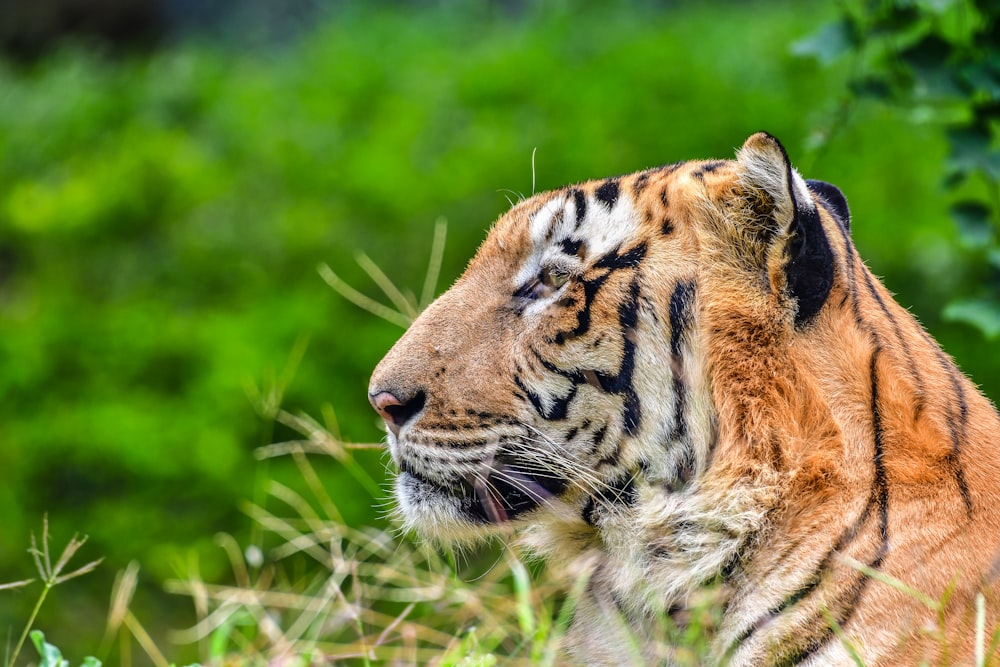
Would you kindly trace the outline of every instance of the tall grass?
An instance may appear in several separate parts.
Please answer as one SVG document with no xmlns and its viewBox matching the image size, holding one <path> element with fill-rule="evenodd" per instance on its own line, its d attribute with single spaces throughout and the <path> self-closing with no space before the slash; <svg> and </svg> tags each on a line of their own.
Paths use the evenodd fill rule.
<svg viewBox="0 0 1000 667">
<path fill-rule="evenodd" d="M 230 558 L 234 579 L 233 585 L 212 585 L 195 575 L 166 583 L 168 590 L 192 597 L 199 622 L 175 635 L 177 642 L 198 642 L 210 662 L 238 658 L 239 664 L 400 664 L 489 664 L 501 655 L 507 664 L 553 664 L 568 617 L 566 597 L 545 575 L 530 577 L 527 568 L 510 550 L 503 550 L 484 568 L 455 553 L 444 553 L 377 527 L 349 527 L 321 483 L 309 456 L 320 452 L 350 466 L 352 446 L 309 418 L 281 413 L 280 419 L 299 428 L 304 440 L 263 448 L 261 457 L 290 456 L 298 466 L 310 492 L 304 496 L 277 482 L 269 483 L 267 506 L 250 504 L 245 509 L 274 545 L 265 555 L 255 548 L 243 548 L 227 535 L 218 539 Z M 375 485 L 370 479 L 362 487 Z"/>
</svg>

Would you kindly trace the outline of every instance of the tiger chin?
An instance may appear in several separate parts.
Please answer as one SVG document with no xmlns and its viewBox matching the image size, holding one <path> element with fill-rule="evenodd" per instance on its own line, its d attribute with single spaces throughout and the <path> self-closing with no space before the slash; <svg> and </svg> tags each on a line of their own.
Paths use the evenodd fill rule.
<svg viewBox="0 0 1000 667">
<path fill-rule="evenodd" d="M 971 665 L 974 648 L 974 599 L 985 595 L 987 629 L 998 624 L 1000 524 L 1000 419 L 991 404 L 861 262 L 850 236 L 850 214 L 845 197 L 833 184 L 803 180 L 774 136 L 751 135 L 733 160 L 683 162 L 543 193 L 519 203 L 497 221 L 462 277 L 421 315 L 374 370 L 369 398 L 387 425 L 389 450 L 399 469 L 394 491 L 406 526 L 438 542 L 463 542 L 505 532 L 567 577 L 589 576 L 565 644 L 581 664 L 631 665 L 637 650 L 648 664 L 671 664 L 659 630 L 665 614 L 684 608 L 703 586 L 719 582 L 726 593 L 715 658 L 730 665 L 854 665 L 837 632 L 843 631 L 867 666 L 948 662 Z M 916 598 L 863 573 L 868 567 L 945 603 L 940 617 Z"/>
</svg>

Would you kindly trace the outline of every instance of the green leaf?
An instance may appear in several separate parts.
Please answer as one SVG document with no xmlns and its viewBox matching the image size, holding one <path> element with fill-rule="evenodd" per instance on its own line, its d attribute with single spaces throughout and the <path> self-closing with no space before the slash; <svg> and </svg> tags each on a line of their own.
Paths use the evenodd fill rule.
<svg viewBox="0 0 1000 667">
<path fill-rule="evenodd" d="M 917 95 L 935 98 L 963 96 L 961 83 L 956 77 L 954 68 L 948 63 L 956 47 L 935 34 L 930 34 L 901 52 L 899 56 L 912 70 L 915 76 L 914 91 Z"/>
<path fill-rule="evenodd" d="M 979 62 L 969 64 L 962 68 L 961 73 L 963 80 L 975 91 L 979 92 L 991 100 L 996 100 L 1000 99 L 1000 77 L 994 68 L 983 62 Z"/>
<path fill-rule="evenodd" d="M 858 42 L 855 25 L 848 17 L 823 25 L 820 29 L 810 35 L 795 42 L 791 45 L 791 52 L 795 55 L 802 57 L 815 57 L 821 64 L 828 65 L 842 55 L 856 46 Z"/>
<path fill-rule="evenodd" d="M 962 240 L 971 247 L 980 248 L 988 246 L 993 240 L 994 230 L 991 218 L 991 211 L 989 207 L 977 201 L 961 201 L 951 206 L 949 211 L 958 228 Z"/>
<path fill-rule="evenodd" d="M 45 642 L 43 632 L 39 630 L 33 630 L 30 634 L 31 639 L 35 646 L 41 659 L 38 667 L 68 667 L 68 662 L 64 660 L 59 649 L 53 645 Z"/>
<path fill-rule="evenodd" d="M 988 251 L 987 256 L 988 261 L 995 269 L 1000 269 L 1000 248 L 994 248 Z"/>
<path fill-rule="evenodd" d="M 930 12 L 939 15 L 943 14 L 957 4 L 957 0 L 917 0 L 916 5 L 923 11 Z"/>
<path fill-rule="evenodd" d="M 949 190 L 953 190 L 957 188 L 966 181 L 969 175 L 969 171 L 965 169 L 949 166 L 942 181 L 942 187 Z"/>
<path fill-rule="evenodd" d="M 850 89 L 855 95 L 868 97 L 883 100 L 888 99 L 892 93 L 892 89 L 889 83 L 884 77 L 880 76 L 870 75 L 851 80 L 848 85 Z"/>
<path fill-rule="evenodd" d="M 1000 179 L 1000 151 L 990 149 L 991 139 L 990 132 L 986 127 L 960 127 L 947 132 L 951 150 L 948 161 L 949 169 L 962 172 L 982 171 L 994 179 Z"/>
<path fill-rule="evenodd" d="M 986 296 L 981 298 L 956 301 L 949 304 L 942 313 L 945 320 L 967 323 L 979 329 L 987 339 L 993 339 L 1000 335 L 1000 302 L 995 296 Z"/>
<path fill-rule="evenodd" d="M 915 68 L 930 68 L 944 65 L 954 50 L 953 45 L 936 34 L 928 34 L 917 42 L 904 49 L 899 55 L 906 63 Z"/>
<path fill-rule="evenodd" d="M 903 32 L 915 24 L 920 21 L 922 15 L 920 11 L 909 3 L 895 3 L 890 10 L 878 17 L 873 27 L 873 33 L 879 35 L 897 34 Z"/>
<path fill-rule="evenodd" d="M 63 658 L 60 650 L 55 646 L 45 641 L 43 632 L 39 630 L 33 630 L 30 634 L 31 639 L 35 646 L 41 658 L 38 667 L 69 667 L 69 662 Z M 101 661 L 94 657 L 88 656 L 82 662 L 81 667 L 101 667 Z"/>
</svg>

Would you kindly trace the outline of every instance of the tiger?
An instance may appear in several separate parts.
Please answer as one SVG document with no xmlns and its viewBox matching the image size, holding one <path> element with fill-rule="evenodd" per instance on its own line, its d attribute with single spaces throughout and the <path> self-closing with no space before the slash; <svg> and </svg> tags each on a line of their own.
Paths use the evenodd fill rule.
<svg viewBox="0 0 1000 667">
<path fill-rule="evenodd" d="M 851 238 L 851 211 L 841 190 L 828 182 L 803 179 L 776 138 L 762 131 L 749 137 L 732 160 L 686 161 L 537 194 L 517 203 L 495 222 L 462 276 L 421 314 L 375 368 L 368 388 L 370 402 L 386 424 L 388 449 L 398 470 L 393 491 L 405 528 L 436 544 L 468 545 L 500 535 L 564 575 L 586 581 L 564 641 L 567 659 L 586 665 L 672 664 L 662 637 L 665 618 L 677 618 L 708 585 L 723 591 L 712 659 L 730 665 L 836 665 L 973 664 L 977 619 L 990 632 L 998 623 L 1000 520 L 1000 417 L 992 404 L 864 264 Z"/>
</svg>

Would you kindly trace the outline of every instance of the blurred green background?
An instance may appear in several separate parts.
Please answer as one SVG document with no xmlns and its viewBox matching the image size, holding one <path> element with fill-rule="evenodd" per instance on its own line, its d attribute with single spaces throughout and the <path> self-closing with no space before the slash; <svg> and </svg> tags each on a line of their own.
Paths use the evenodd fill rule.
<svg viewBox="0 0 1000 667">
<path fill-rule="evenodd" d="M 941 182 L 946 145 L 940 128 L 878 103 L 854 104 L 846 120 L 836 114 L 849 74 L 847 62 L 828 67 L 792 53 L 791 45 L 837 14 L 835 3 L 759 2 L 469 2 L 277 3 L 266 10 L 196 13 L 193 3 L 177 2 L 169 31 L 156 22 L 67 38 L 8 27 L 0 32 L 8 47 L 0 65 L 0 582 L 33 577 L 28 538 L 47 512 L 57 546 L 76 531 L 91 537 L 80 558 L 106 557 L 98 571 L 57 590 L 37 624 L 71 656 L 93 651 L 102 634 L 113 575 L 134 559 L 142 568 L 133 612 L 172 655 L 191 658 L 193 649 L 168 646 L 166 631 L 193 623 L 190 600 L 163 593 L 163 582 L 196 566 L 209 581 L 229 578 L 228 561 L 212 539 L 220 531 L 252 539 L 240 501 L 258 497 L 261 478 L 271 476 L 295 486 L 297 474 L 285 462 L 255 463 L 254 448 L 293 436 L 256 411 L 253 396 L 278 385 L 298 346 L 305 351 L 282 398 L 284 408 L 316 415 L 329 403 L 347 440 L 375 443 L 381 436 L 365 397 L 368 373 L 402 331 L 350 305 L 326 286 L 315 269 L 323 261 L 368 294 L 379 294 L 353 260 L 362 249 L 402 286 L 420 287 L 436 217 L 450 222 L 440 290 L 458 276 L 491 222 L 508 207 L 507 197 L 577 181 L 689 158 L 729 157 L 751 132 L 765 129 L 781 138 L 804 175 L 837 183 L 851 200 L 855 239 L 863 257 L 990 395 L 1000 397 L 1000 359 L 975 329 L 941 322 L 940 312 L 953 293 L 972 292 L 987 270 L 960 243 L 947 214 L 950 199 Z M 351 522 L 380 523 L 369 496 L 333 461 L 318 461 L 324 482 Z M 38 592 L 30 589 L 0 593 L 0 642 L 19 632 Z M 386 460 L 376 451 L 358 457 L 381 480 Z"/>
</svg>

